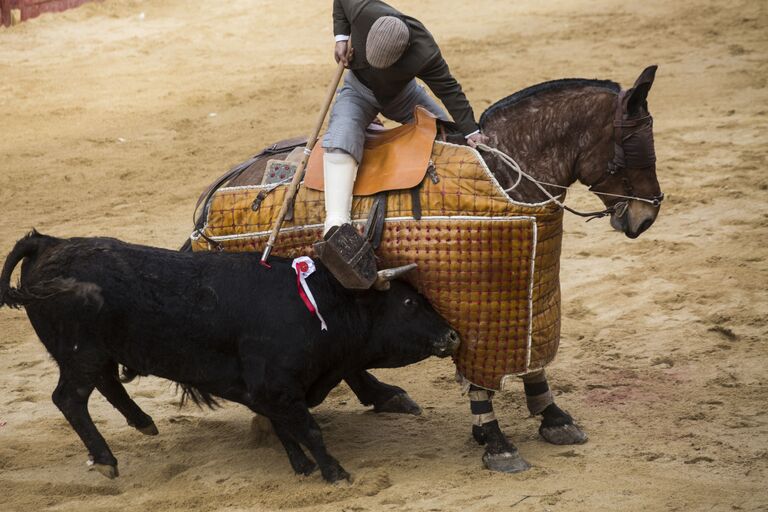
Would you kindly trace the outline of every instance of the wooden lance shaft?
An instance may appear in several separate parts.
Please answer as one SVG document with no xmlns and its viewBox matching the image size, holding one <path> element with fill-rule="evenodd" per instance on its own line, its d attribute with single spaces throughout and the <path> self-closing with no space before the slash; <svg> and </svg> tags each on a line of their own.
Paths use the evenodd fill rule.
<svg viewBox="0 0 768 512">
<path fill-rule="evenodd" d="M 261 263 L 266 265 L 268 259 L 275 244 L 281 228 L 291 203 L 296 195 L 301 182 L 304 176 L 305 171 L 309 158 L 318 138 L 327 114 L 336 92 L 337 88 L 345 69 L 344 62 L 340 61 L 333 78 L 328 88 L 324 103 L 319 116 L 305 148 L 303 154 L 302 159 L 297 168 L 291 183 L 286 193 L 283 203 L 268 241 L 261 258 Z"/>
</svg>

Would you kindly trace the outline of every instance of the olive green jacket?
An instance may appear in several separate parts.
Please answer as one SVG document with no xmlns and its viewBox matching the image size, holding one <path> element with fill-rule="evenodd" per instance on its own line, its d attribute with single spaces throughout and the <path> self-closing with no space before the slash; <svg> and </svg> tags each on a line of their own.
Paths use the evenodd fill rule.
<svg viewBox="0 0 768 512">
<path fill-rule="evenodd" d="M 349 66 L 359 80 L 371 90 L 381 105 L 387 105 L 413 78 L 420 78 L 444 104 L 462 132 L 468 135 L 478 130 L 473 111 L 460 85 L 452 75 L 433 37 L 420 21 L 403 14 L 380 0 L 334 0 L 333 17 L 335 35 L 349 35 L 354 52 L 353 58 Z M 374 22 L 381 16 L 395 16 L 401 19 L 408 25 L 410 33 L 409 45 L 404 54 L 392 67 L 383 70 L 372 68 L 365 59 L 367 35 Z"/>
</svg>

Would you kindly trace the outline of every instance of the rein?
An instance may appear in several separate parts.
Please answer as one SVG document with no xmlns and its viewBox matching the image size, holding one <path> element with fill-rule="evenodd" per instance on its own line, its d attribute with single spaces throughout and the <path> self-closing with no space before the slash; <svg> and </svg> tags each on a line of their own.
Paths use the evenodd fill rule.
<svg viewBox="0 0 768 512">
<path fill-rule="evenodd" d="M 565 194 L 561 194 L 556 197 L 544 188 L 544 186 L 550 186 L 563 189 L 568 189 L 568 187 L 539 181 L 534 178 L 523 171 L 514 159 L 505 153 L 495 148 L 482 144 L 477 144 L 476 148 L 495 155 L 518 174 L 518 179 L 513 186 L 504 190 L 506 193 L 517 187 L 523 178 L 524 178 L 536 185 L 548 198 L 564 210 L 579 216 L 588 218 L 588 221 L 597 218 L 602 218 L 615 212 L 618 213 L 619 207 L 619 203 L 612 205 L 604 210 L 593 212 L 583 212 L 570 208 L 557 198 Z M 627 206 L 624 206 L 620 209 L 624 210 Z"/>
<path fill-rule="evenodd" d="M 627 91 L 623 90 L 618 94 L 614 124 L 614 154 L 605 171 L 598 181 L 589 186 L 589 190 L 592 194 L 623 199 L 600 211 L 590 212 L 582 212 L 569 207 L 559 200 L 564 194 L 560 194 L 556 197 L 543 187 L 547 186 L 567 190 L 568 186 L 539 181 L 523 171 L 517 162 L 508 154 L 484 144 L 477 144 L 477 149 L 496 155 L 500 160 L 518 174 L 516 183 L 503 191 L 508 193 L 516 188 L 524 178 L 536 185 L 548 198 L 564 210 L 581 217 L 585 217 L 588 221 L 613 214 L 624 215 L 628 206 L 628 200 L 634 200 L 650 204 L 658 208 L 665 197 L 663 193 L 650 198 L 641 197 L 634 195 L 633 188 L 627 176 L 621 176 L 625 194 L 616 194 L 594 190 L 612 176 L 620 175 L 629 167 L 640 169 L 648 169 L 655 165 L 656 159 L 652 133 L 653 120 L 651 115 L 631 120 L 625 118 L 623 104 Z M 633 130 L 625 135 L 628 128 Z"/>
</svg>

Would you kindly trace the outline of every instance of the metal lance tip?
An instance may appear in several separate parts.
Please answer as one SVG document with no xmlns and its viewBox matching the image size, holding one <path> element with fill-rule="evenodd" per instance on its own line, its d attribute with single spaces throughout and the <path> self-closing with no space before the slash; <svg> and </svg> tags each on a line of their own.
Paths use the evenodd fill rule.
<svg viewBox="0 0 768 512">
<path fill-rule="evenodd" d="M 272 245 L 268 243 L 262 255 L 260 262 L 261 265 L 267 268 L 271 268 L 271 267 L 267 262 L 272 250 Z"/>
</svg>

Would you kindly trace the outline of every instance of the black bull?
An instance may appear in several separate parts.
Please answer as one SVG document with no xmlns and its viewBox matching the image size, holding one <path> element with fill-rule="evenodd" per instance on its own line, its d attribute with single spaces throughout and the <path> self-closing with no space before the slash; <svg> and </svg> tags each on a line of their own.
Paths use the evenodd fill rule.
<svg viewBox="0 0 768 512">
<path fill-rule="evenodd" d="M 289 260 L 272 257 L 270 270 L 259 266 L 259 254 L 185 253 L 129 244 L 108 238 L 58 239 L 33 232 L 18 242 L 8 257 L 0 277 L 0 306 L 24 307 L 37 335 L 58 364 L 61 377 L 52 399 L 85 444 L 98 470 L 109 477 L 117 476 L 117 461 L 88 414 L 87 401 L 95 388 L 126 417 L 129 424 L 146 434 L 157 434 L 153 420 L 132 401 L 118 378 L 118 363 L 141 375 L 155 375 L 179 383 L 188 397 L 210 405 L 218 397 L 242 404 L 270 419 L 296 473 L 309 474 L 317 467 L 301 448 L 307 448 L 327 481 L 333 481 L 350 476 L 326 450 L 319 427 L 307 408 L 318 405 L 341 380 L 364 369 L 405 366 L 433 355 L 449 356 L 459 344 L 458 335 L 424 298 L 406 283 L 394 282 L 389 291 L 354 292 L 343 289 L 322 266 L 307 279 L 329 329 L 322 332 L 318 318 L 310 313 L 298 293 L 296 277 Z M 24 258 L 19 288 L 9 286 L 14 267 Z"/>
</svg>

